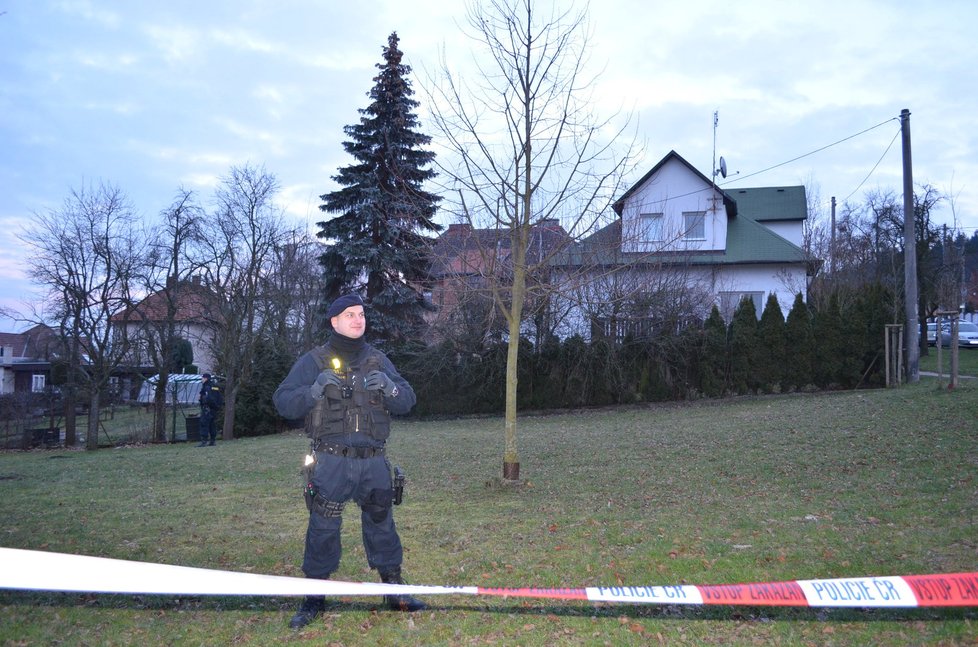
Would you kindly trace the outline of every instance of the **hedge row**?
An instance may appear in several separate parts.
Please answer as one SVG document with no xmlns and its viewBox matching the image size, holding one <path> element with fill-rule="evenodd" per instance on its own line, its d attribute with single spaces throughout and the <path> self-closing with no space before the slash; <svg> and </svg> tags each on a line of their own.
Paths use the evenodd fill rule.
<svg viewBox="0 0 978 647">
<path fill-rule="evenodd" d="M 585 342 L 581 337 L 550 341 L 537 348 L 521 340 L 518 377 L 518 409 L 542 410 L 802 390 L 879 386 L 883 380 L 884 315 L 891 297 L 881 288 L 867 288 L 843 307 L 838 296 L 831 296 L 823 310 L 812 310 L 798 294 L 786 320 L 775 296 L 770 297 L 759 320 L 752 301 L 745 298 L 727 325 L 716 309 L 702 326 L 687 327 L 678 333 L 612 343 L 604 340 Z M 503 342 L 478 353 L 461 350 L 449 341 L 420 351 L 399 354 L 395 361 L 418 394 L 417 415 L 454 415 L 474 413 L 498 413 L 504 410 L 506 346 Z"/>
<path fill-rule="evenodd" d="M 727 324 L 716 309 L 702 325 L 642 339 L 584 341 L 581 337 L 549 341 L 537 347 L 522 339 L 519 350 L 518 375 L 518 407 L 521 411 L 586 407 L 749 394 L 881 385 L 883 378 L 883 351 L 886 314 L 893 311 L 891 294 L 881 287 L 869 287 L 845 298 L 833 294 L 822 309 L 811 308 L 798 294 L 786 320 L 776 297 L 770 297 L 759 319 L 752 301 L 745 298 Z M 450 340 L 434 346 L 419 346 L 388 353 L 418 394 L 414 416 L 502 413 L 505 402 L 506 344 L 501 342 L 478 351 L 462 347 Z M 293 361 L 292 351 L 271 342 L 262 349 L 262 371 L 256 371 L 254 383 L 243 385 L 236 418 L 236 435 L 245 436 L 279 431 L 284 427 L 271 404 L 271 395 Z"/>
</svg>

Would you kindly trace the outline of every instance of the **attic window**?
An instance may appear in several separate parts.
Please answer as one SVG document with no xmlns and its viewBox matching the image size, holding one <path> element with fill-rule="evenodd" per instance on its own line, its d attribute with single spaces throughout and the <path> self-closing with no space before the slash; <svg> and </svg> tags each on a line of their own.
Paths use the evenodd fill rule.
<svg viewBox="0 0 978 647">
<path fill-rule="evenodd" d="M 705 211 L 697 211 L 695 212 L 683 212 L 684 226 L 684 240 L 705 240 Z"/>
<path fill-rule="evenodd" d="M 662 240 L 662 229 L 663 213 L 647 213 L 640 215 L 640 230 L 639 235 L 642 242 L 653 242 Z"/>
</svg>

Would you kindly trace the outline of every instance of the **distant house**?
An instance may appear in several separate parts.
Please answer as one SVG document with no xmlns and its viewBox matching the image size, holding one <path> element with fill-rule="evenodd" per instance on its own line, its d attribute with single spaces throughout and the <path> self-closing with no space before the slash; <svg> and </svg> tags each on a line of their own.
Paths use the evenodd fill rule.
<svg viewBox="0 0 978 647">
<path fill-rule="evenodd" d="M 715 303 L 727 322 L 743 298 L 751 298 L 759 317 L 769 295 L 775 294 L 784 313 L 789 310 L 797 293 L 806 298 L 810 265 L 802 246 L 807 207 L 804 186 L 750 188 L 723 190 L 674 151 L 670 152 L 613 204 L 618 220 L 583 240 L 562 261 L 565 272 L 582 271 L 591 275 L 591 298 L 582 298 L 577 318 L 570 321 L 571 332 L 616 337 L 627 334 L 631 325 L 642 326 L 642 312 L 623 313 L 608 304 L 613 293 L 630 294 L 632 302 L 642 302 L 641 295 L 663 289 L 664 277 L 674 277 L 674 291 L 683 290 L 695 300 L 686 306 L 698 318 L 705 318 Z M 617 284 L 612 285 L 600 277 L 616 276 Z M 632 284 L 621 286 L 624 275 Z"/>
<path fill-rule="evenodd" d="M 503 228 L 475 228 L 468 224 L 453 223 L 438 237 L 432 248 L 428 287 L 431 302 L 437 309 L 428 319 L 436 333 L 440 328 L 466 326 L 491 334 L 495 315 L 491 292 L 494 283 L 505 285 L 511 275 L 512 242 L 509 229 Z M 545 262 L 554 252 L 574 243 L 556 219 L 545 219 L 531 226 L 527 254 L 528 265 L 542 268 L 527 279 L 529 283 L 549 280 L 550 266 Z"/>
<path fill-rule="evenodd" d="M 62 342 L 55 330 L 41 323 L 22 333 L 0 333 L 0 394 L 23 393 L 42 393 L 50 383 L 52 362 L 64 356 Z"/>
<path fill-rule="evenodd" d="M 215 324 L 213 318 L 215 311 L 215 294 L 195 277 L 190 281 L 179 281 L 149 295 L 131 307 L 112 316 L 110 321 L 118 336 L 124 332 L 130 343 L 131 351 L 125 363 L 134 370 L 144 369 L 143 373 L 154 367 L 149 349 L 158 347 L 160 332 L 166 324 L 171 302 L 174 309 L 175 334 L 191 343 L 194 361 L 199 373 L 215 371 L 215 363 L 212 352 Z"/>
</svg>

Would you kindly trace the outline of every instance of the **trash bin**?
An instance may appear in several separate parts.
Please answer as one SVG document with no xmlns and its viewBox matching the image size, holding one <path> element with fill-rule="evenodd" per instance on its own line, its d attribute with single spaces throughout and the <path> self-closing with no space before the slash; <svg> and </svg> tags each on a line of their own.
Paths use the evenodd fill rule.
<svg viewBox="0 0 978 647">
<path fill-rule="evenodd" d="M 53 428 L 30 428 L 24 429 L 24 436 L 23 447 L 24 449 L 42 446 L 49 447 L 54 447 L 60 444 L 60 428 L 55 427 Z"/>
<path fill-rule="evenodd" d="M 199 415 L 195 414 L 190 414 L 185 417 L 186 429 L 186 442 L 199 441 L 200 437 L 200 424 Z"/>
</svg>

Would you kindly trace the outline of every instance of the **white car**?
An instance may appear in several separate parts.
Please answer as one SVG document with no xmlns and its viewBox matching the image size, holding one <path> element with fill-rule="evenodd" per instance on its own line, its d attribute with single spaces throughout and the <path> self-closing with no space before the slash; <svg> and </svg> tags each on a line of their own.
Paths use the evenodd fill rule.
<svg viewBox="0 0 978 647">
<path fill-rule="evenodd" d="M 967 347 L 978 348 L 978 324 L 961 320 L 958 325 L 958 346 L 963 348 Z M 949 347 L 951 343 L 951 333 L 949 327 L 944 327 L 941 336 L 941 345 L 944 347 Z"/>
</svg>

